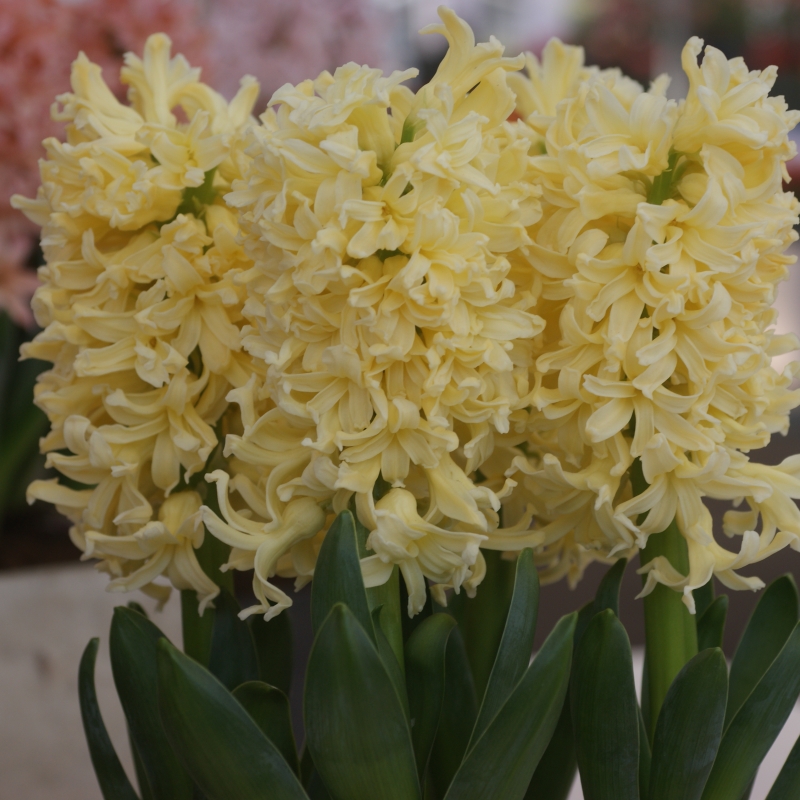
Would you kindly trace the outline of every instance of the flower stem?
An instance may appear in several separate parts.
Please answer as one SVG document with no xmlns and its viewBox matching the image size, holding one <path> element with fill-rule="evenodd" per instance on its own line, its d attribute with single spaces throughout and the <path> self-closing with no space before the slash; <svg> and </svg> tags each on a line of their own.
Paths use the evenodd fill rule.
<svg viewBox="0 0 800 800">
<path fill-rule="evenodd" d="M 652 740 L 659 713 L 670 685 L 679 671 L 697 652 L 697 637 L 695 620 L 682 601 L 681 594 L 666 586 L 658 584 L 652 592 L 644 598 L 646 667 L 648 699 L 643 698 L 643 704 L 649 708 L 648 721 L 649 735 Z M 647 545 L 640 553 L 640 562 L 643 566 L 658 556 L 665 556 L 675 569 L 684 574 L 688 574 L 689 566 L 687 546 L 675 520 L 663 532 L 650 536 Z M 631 469 L 631 478 L 634 494 L 641 494 L 647 487 L 638 458 Z"/>
</svg>

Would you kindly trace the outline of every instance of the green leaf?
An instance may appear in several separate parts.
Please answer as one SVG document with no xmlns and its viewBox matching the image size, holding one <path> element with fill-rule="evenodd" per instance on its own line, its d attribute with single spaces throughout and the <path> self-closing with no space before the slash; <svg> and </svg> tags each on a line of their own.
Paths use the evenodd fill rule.
<svg viewBox="0 0 800 800">
<path fill-rule="evenodd" d="M 649 790 L 652 760 L 651 748 L 643 715 L 639 708 L 638 723 L 639 761 L 639 792 L 640 800 L 649 800 Z"/>
<path fill-rule="evenodd" d="M 448 640 L 445 655 L 445 689 L 438 729 L 431 756 L 429 769 L 432 781 L 438 797 L 443 797 L 464 756 L 477 715 L 477 699 L 473 678 L 460 629 L 455 627 Z"/>
<path fill-rule="evenodd" d="M 292 674 L 293 658 L 291 621 L 288 613 L 284 612 L 266 622 L 261 614 L 248 617 L 248 623 L 255 646 L 260 680 L 279 689 L 287 695 L 290 691 Z"/>
<path fill-rule="evenodd" d="M 577 649 L 588 626 L 594 617 L 596 612 L 594 603 L 593 601 L 586 604 L 579 609 L 573 645 L 573 657 Z M 573 668 L 575 663 L 573 658 Z"/>
<path fill-rule="evenodd" d="M 766 799 L 767 800 L 796 800 L 800 795 L 800 738 L 797 739 Z"/>
<path fill-rule="evenodd" d="M 387 637 L 381 624 L 381 619 L 385 606 L 378 606 L 372 610 L 373 629 L 375 634 L 377 651 L 382 662 L 392 682 L 407 719 L 410 719 L 408 700 L 404 671 L 397 660 L 395 652 Z"/>
<path fill-rule="evenodd" d="M 502 637 L 471 738 L 471 744 L 477 740 L 503 705 L 528 667 L 531 658 L 538 610 L 539 592 L 538 574 L 533 559 L 533 551 L 527 547 L 517 558 L 513 593 Z"/>
<path fill-rule="evenodd" d="M 724 631 L 729 602 L 727 595 L 721 595 L 712 602 L 700 617 L 698 611 L 697 626 L 698 650 L 701 651 L 711 648 L 721 648 L 723 644 Z"/>
<path fill-rule="evenodd" d="M 233 596 L 223 588 L 215 601 L 215 611 L 208 669 L 225 686 L 231 691 L 243 683 L 258 680 L 260 676 L 258 659 L 255 645 L 250 626 L 238 616 L 240 608 Z"/>
<path fill-rule="evenodd" d="M 503 634 L 513 592 L 515 564 L 504 559 L 499 551 L 482 551 L 486 562 L 486 574 L 481 584 L 481 589 L 474 598 L 457 598 L 463 605 L 463 617 L 459 620 L 478 698 L 483 698 Z"/>
<path fill-rule="evenodd" d="M 567 800 L 574 780 L 577 765 L 573 737 L 570 703 L 568 693 L 563 703 L 558 722 L 546 750 L 536 768 L 525 796 L 525 800 Z"/>
<path fill-rule="evenodd" d="M 757 769 L 785 723 L 800 693 L 800 626 L 796 626 L 783 648 L 727 726 L 712 770 L 703 794 L 703 800 L 727 800 L 732 797 L 740 798 L 755 776 Z"/>
<path fill-rule="evenodd" d="M 175 800 L 192 797 L 192 782 L 170 747 L 161 724 L 157 701 L 157 651 L 159 642 L 165 638 L 160 629 L 144 616 L 129 608 L 119 606 L 114 609 L 110 634 L 111 665 L 115 684 L 127 721 L 132 745 L 138 755 L 147 777 L 152 796 L 158 800 Z"/>
<path fill-rule="evenodd" d="M 150 788 L 147 776 L 142 762 L 136 749 L 132 744 L 130 735 L 130 731 L 128 731 L 129 742 L 131 742 L 131 751 L 138 787 L 143 800 L 155 800 Z"/>
<path fill-rule="evenodd" d="M 739 709 L 769 668 L 793 631 L 798 621 L 798 597 L 797 588 L 791 575 L 784 575 L 771 583 L 760 599 L 750 619 L 734 656 L 730 669 L 728 703 L 726 714 L 726 727 L 730 724 Z"/>
<path fill-rule="evenodd" d="M 705 612 L 715 600 L 713 577 L 706 584 L 692 591 L 695 603 L 695 613 L 698 620 L 703 616 Z"/>
<path fill-rule="evenodd" d="M 577 766 L 569 694 L 567 694 L 561 712 L 559 720 L 550 742 L 535 771 L 525 800 L 566 800 L 573 784 Z M 572 670 L 575 670 L 575 654 L 583 634 L 594 616 L 596 607 L 594 602 L 589 602 L 579 610 L 573 640 L 573 653 Z"/>
<path fill-rule="evenodd" d="M 612 565 L 602 579 L 595 596 L 593 607 L 596 614 L 606 609 L 610 609 L 614 612 L 615 616 L 619 617 L 619 597 L 621 584 L 627 564 L 627 559 L 621 558 Z"/>
<path fill-rule="evenodd" d="M 444 800 L 522 800 L 528 788 L 534 771 L 555 729 L 568 687 L 574 633 L 577 615 L 573 613 L 561 619 L 546 640 L 538 654 L 502 707 L 465 757 L 448 790 Z"/>
<path fill-rule="evenodd" d="M 148 619 L 148 616 L 144 608 L 138 602 L 134 601 L 130 601 L 127 605 L 128 609 L 135 611 Z"/>
<path fill-rule="evenodd" d="M 207 667 L 208 665 L 214 621 L 214 607 L 206 607 L 201 617 L 199 613 L 199 601 L 195 590 L 180 590 L 183 649 L 185 653 Z"/>
<path fill-rule="evenodd" d="M 103 722 L 97 699 L 94 677 L 95 665 L 99 644 L 99 638 L 92 638 L 88 644 L 82 656 L 79 669 L 79 697 L 82 720 L 93 766 L 104 800 L 139 800 L 120 762 Z"/>
<path fill-rule="evenodd" d="M 368 634 L 347 606 L 337 601 L 320 629 L 311 651 L 307 668 L 304 711 L 307 741 L 315 766 L 334 800 L 413 800 L 420 797 L 410 732 L 402 706 L 394 686 Z"/>
<path fill-rule="evenodd" d="M 595 616 L 586 629 L 577 650 L 570 697 L 577 757 L 585 800 L 639 800 L 638 771 L 639 753 L 638 730 L 638 706 L 635 692 L 631 652 L 627 634 L 611 609 L 606 609 Z"/>
<path fill-rule="evenodd" d="M 447 644 L 456 622 L 449 614 L 438 613 L 428 617 L 414 630 L 405 647 L 406 678 L 412 739 L 418 775 L 422 783 L 425 775 L 439 724 L 445 692 L 445 657 Z"/>
<path fill-rule="evenodd" d="M 297 751 L 292 729 L 289 699 L 281 690 L 260 681 L 252 681 L 240 685 L 233 691 L 233 695 L 256 723 L 260 729 L 275 746 L 295 773 L 300 775 L 300 769 Z"/>
<path fill-rule="evenodd" d="M 311 607 L 312 625 L 316 636 L 336 603 L 342 603 L 347 606 L 373 642 L 377 643 L 363 581 L 358 553 L 358 544 L 354 516 L 346 510 L 339 513 L 324 539 L 318 557 L 311 593 Z"/>
<path fill-rule="evenodd" d="M 162 639 L 158 646 L 158 703 L 162 722 L 170 743 L 192 777 L 209 800 L 306 800 L 307 796 L 295 775 L 279 751 L 264 734 L 246 711 L 209 671 Z"/>
<path fill-rule="evenodd" d="M 722 736 L 727 695 L 727 666 L 721 648 L 705 649 L 687 663 L 677 675 L 666 696 L 655 729 L 648 800 L 699 800 L 713 765 Z"/>
</svg>

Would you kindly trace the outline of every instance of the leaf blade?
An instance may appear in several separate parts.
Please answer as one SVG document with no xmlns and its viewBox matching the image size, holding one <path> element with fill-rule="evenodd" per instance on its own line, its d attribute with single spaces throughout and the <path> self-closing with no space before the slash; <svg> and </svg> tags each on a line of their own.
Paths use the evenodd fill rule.
<svg viewBox="0 0 800 800">
<path fill-rule="evenodd" d="M 535 634 L 539 597 L 539 582 L 532 549 L 526 547 L 517 559 L 513 592 L 502 636 L 472 734 L 471 743 L 477 740 L 503 705 L 527 669 L 530 662 Z"/>
<path fill-rule="evenodd" d="M 726 727 L 730 724 L 737 712 L 780 652 L 798 622 L 798 597 L 797 588 L 791 575 L 784 575 L 771 583 L 764 592 L 751 616 L 733 659 L 730 670 L 728 705 L 726 716 Z"/>
<path fill-rule="evenodd" d="M 522 800 L 527 791 L 534 771 L 556 727 L 568 688 L 573 639 L 577 615 L 573 613 L 561 619 L 545 641 L 540 651 L 502 707 L 466 755 L 445 796 L 445 800 Z"/>
<path fill-rule="evenodd" d="M 355 521 L 352 513 L 346 510 L 339 513 L 326 535 L 320 550 L 311 591 L 311 604 L 312 626 L 316 636 L 336 603 L 342 603 L 347 606 L 375 644 L 376 640 L 373 624 L 362 576 L 358 552 L 358 542 Z"/>
<path fill-rule="evenodd" d="M 727 695 L 727 667 L 721 649 L 715 648 L 702 651 L 684 666 L 675 679 L 668 692 L 656 725 L 653 747 L 648 800 L 699 800 L 714 762 L 722 736 Z"/>
<path fill-rule="evenodd" d="M 307 800 L 307 796 L 295 775 L 278 750 L 264 734 L 246 711 L 210 672 L 175 648 L 166 639 L 159 641 L 158 664 L 158 702 L 161 719 L 168 739 L 184 765 L 208 800 L 229 800 L 233 796 L 239 800 Z"/>
<path fill-rule="evenodd" d="M 417 770 L 420 781 L 424 779 L 438 728 L 445 694 L 445 657 L 448 640 L 457 622 L 449 615 L 440 613 L 430 616 L 416 627 L 405 646 L 406 680 L 409 705 L 409 717 L 413 722 L 411 730 Z"/>
<path fill-rule="evenodd" d="M 231 691 L 241 684 L 259 679 L 259 665 L 255 643 L 250 627 L 247 622 L 239 618 L 240 607 L 236 600 L 224 587 L 215 600 L 215 608 L 208 667 L 209 671 L 227 688 Z"/>
<path fill-rule="evenodd" d="M 300 775 L 299 760 L 291 723 L 291 713 L 288 697 L 279 689 L 260 681 L 251 681 L 238 685 L 232 694 L 262 731 L 278 750 L 295 774 Z"/>
<path fill-rule="evenodd" d="M 766 800 L 793 800 L 800 795 L 800 736 L 795 743 L 767 797 Z"/>
<path fill-rule="evenodd" d="M 445 653 L 445 687 L 439 726 L 430 759 L 430 776 L 438 797 L 443 797 L 463 759 L 477 715 L 477 696 L 468 657 L 460 629 L 456 626 L 449 637 Z"/>
<path fill-rule="evenodd" d="M 94 679 L 95 664 L 99 645 L 99 638 L 92 638 L 85 649 L 80 662 L 78 679 L 80 708 L 83 726 L 93 766 L 104 800 L 139 800 L 119 760 L 102 719 L 97 698 Z"/>
<path fill-rule="evenodd" d="M 626 632 L 610 608 L 596 614 L 587 627 L 577 649 L 570 699 L 572 710 L 577 759 L 586 800 L 638 800 L 639 743 L 638 738 L 638 704 L 636 700 L 630 647 Z"/>
<path fill-rule="evenodd" d="M 716 647 L 721 648 L 723 644 L 725 625 L 729 603 L 727 595 L 721 595 L 711 602 L 707 609 L 697 621 L 698 651 Z"/>
<path fill-rule="evenodd" d="M 306 722 L 307 741 L 315 766 L 334 800 L 373 800 L 376 796 L 386 800 L 419 800 L 420 795 L 410 731 L 396 690 L 369 636 L 349 608 L 342 603 L 336 603 L 320 628 L 311 651 L 307 670 L 304 714 Z"/>
<path fill-rule="evenodd" d="M 159 641 L 166 638 L 159 628 L 148 619 L 132 609 L 119 606 L 114 609 L 110 634 L 110 648 L 112 671 L 117 692 L 127 720 L 131 741 L 146 775 L 152 795 L 157 800 L 168 800 L 191 797 L 193 789 L 192 782 L 170 747 L 161 725 L 157 702 L 157 650 Z"/>
<path fill-rule="evenodd" d="M 800 625 L 797 625 L 786 643 L 765 674 L 744 702 L 734 718 L 727 725 L 718 753 L 703 794 L 703 800 L 721 800 L 732 796 L 741 797 L 755 776 L 758 767 L 785 723 L 800 693 Z"/>
</svg>

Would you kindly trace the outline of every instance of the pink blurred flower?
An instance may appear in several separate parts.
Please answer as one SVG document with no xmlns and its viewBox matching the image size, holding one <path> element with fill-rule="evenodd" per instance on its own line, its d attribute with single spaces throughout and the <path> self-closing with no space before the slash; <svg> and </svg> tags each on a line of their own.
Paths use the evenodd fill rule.
<svg viewBox="0 0 800 800">
<path fill-rule="evenodd" d="M 223 0 L 214 0 L 210 10 L 209 22 L 212 30 L 211 55 L 214 65 L 214 86 L 227 97 L 232 97 L 238 88 L 241 76 L 249 74 L 258 78 L 262 88 L 261 101 L 256 111 L 261 111 L 274 91 L 287 82 L 296 83 L 308 78 L 314 78 L 325 69 L 332 70 L 350 60 L 380 68 L 383 62 L 381 46 L 384 42 L 378 13 L 367 0 Z"/>
<path fill-rule="evenodd" d="M 24 231 L 20 231 L 15 219 L 0 219 L 0 308 L 4 309 L 18 326 L 29 328 L 33 326 L 34 322 L 30 304 L 31 297 L 38 284 L 36 273 L 24 267 L 31 247 L 31 237 Z"/>
</svg>

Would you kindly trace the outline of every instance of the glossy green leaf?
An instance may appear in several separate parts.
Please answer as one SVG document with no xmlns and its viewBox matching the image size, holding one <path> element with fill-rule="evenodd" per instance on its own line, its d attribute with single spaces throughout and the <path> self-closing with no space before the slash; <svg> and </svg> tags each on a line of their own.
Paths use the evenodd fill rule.
<svg viewBox="0 0 800 800">
<path fill-rule="evenodd" d="M 94 677 L 96 659 L 99 646 L 99 638 L 93 638 L 88 644 L 81 659 L 79 670 L 79 697 L 82 720 L 93 766 L 104 800 L 139 800 L 120 762 L 103 722 L 97 699 Z"/>
<path fill-rule="evenodd" d="M 135 747 L 131 745 L 131 751 L 139 792 L 143 800 L 155 800 L 151 791 L 146 773 L 143 764 Z M 130 732 L 128 732 L 129 743 L 131 741 Z"/>
<path fill-rule="evenodd" d="M 534 773 L 525 800 L 566 800 L 573 783 L 577 767 L 569 692 L 565 699 L 557 725 L 550 742 Z M 592 601 L 583 606 L 578 612 L 575 630 L 573 637 L 573 653 L 572 670 L 575 670 L 575 655 L 579 643 L 595 612 L 595 603 Z"/>
<path fill-rule="evenodd" d="M 652 759 L 651 748 L 643 715 L 640 708 L 638 718 L 639 722 L 638 729 L 639 753 L 639 794 L 640 800 L 648 800 Z"/>
<path fill-rule="evenodd" d="M 445 658 L 447 643 L 457 622 L 447 614 L 439 613 L 430 616 L 416 627 L 405 646 L 406 678 L 412 739 L 418 775 L 421 781 L 425 775 L 439 724 L 445 692 Z"/>
<path fill-rule="evenodd" d="M 281 690 L 260 681 L 252 681 L 240 685 L 233 691 L 233 695 L 256 723 L 260 729 L 275 746 L 295 773 L 300 774 L 299 760 L 292 730 L 289 699 Z"/>
<path fill-rule="evenodd" d="M 798 592 L 792 575 L 784 575 L 771 583 L 763 593 L 750 619 L 734 656 L 730 670 L 728 703 L 726 715 L 726 727 L 730 724 L 736 713 L 761 679 L 781 650 L 798 622 Z"/>
<path fill-rule="evenodd" d="M 363 581 L 358 553 L 358 544 L 354 516 L 348 510 L 340 512 L 325 537 L 318 556 L 311 592 L 311 613 L 313 630 L 317 635 L 335 604 L 342 603 L 347 606 L 375 644 L 376 640 L 374 629 Z"/>
<path fill-rule="evenodd" d="M 247 621 L 254 641 L 258 665 L 259 680 L 281 690 L 286 695 L 290 693 L 293 662 L 293 647 L 290 617 L 288 613 L 282 613 L 266 622 L 261 614 L 249 617 Z"/>
<path fill-rule="evenodd" d="M 210 672 L 231 691 L 243 683 L 258 680 L 260 676 L 258 659 L 255 645 L 250 626 L 238 616 L 240 611 L 239 604 L 227 590 L 223 589 L 215 600 L 215 611 L 208 667 Z"/>
<path fill-rule="evenodd" d="M 587 627 L 594 617 L 596 612 L 594 603 L 593 601 L 586 604 L 579 609 L 573 645 L 573 655 L 575 654 Z M 573 658 L 573 668 L 575 663 Z"/>
<path fill-rule="evenodd" d="M 307 789 L 309 800 L 331 800 L 331 796 L 317 771 L 313 770 Z"/>
<path fill-rule="evenodd" d="M 638 800 L 639 743 L 638 738 L 638 706 L 635 692 L 630 644 L 625 630 L 610 608 L 595 615 L 587 627 L 577 649 L 570 696 L 577 758 L 585 800 Z"/>
<path fill-rule="evenodd" d="M 318 632 L 309 659 L 306 678 L 304 711 L 307 741 L 315 766 L 334 800 L 413 800 L 420 797 L 410 732 L 402 706 L 391 680 L 369 636 L 349 608 L 342 603 L 336 603 Z"/>
<path fill-rule="evenodd" d="M 462 604 L 463 613 L 459 622 L 479 701 L 483 698 L 502 638 L 513 592 L 515 567 L 514 563 L 503 559 L 501 552 L 484 550 L 483 554 L 486 562 L 486 574 L 481 584 L 482 590 L 471 599 L 464 594 L 450 602 Z"/>
<path fill-rule="evenodd" d="M 127 602 L 127 607 L 132 610 L 135 611 L 148 619 L 148 616 L 144 608 L 138 602 L 134 601 Z"/>
<path fill-rule="evenodd" d="M 727 666 L 721 648 L 705 649 L 687 663 L 676 677 L 667 694 L 656 725 L 654 740 L 648 800 L 699 800 L 713 765 L 722 736 L 727 695 Z"/>
<path fill-rule="evenodd" d="M 695 603 L 695 615 L 698 620 L 703 616 L 705 612 L 715 600 L 713 577 L 705 584 L 692 592 Z"/>
<path fill-rule="evenodd" d="M 376 634 L 382 633 L 394 654 L 394 662 L 400 666 L 401 675 L 404 671 L 404 661 L 403 646 L 404 642 L 403 619 L 408 618 L 407 604 L 401 604 L 400 584 L 405 582 L 400 580 L 400 571 L 398 565 L 393 566 L 389 579 L 383 584 L 366 590 L 367 602 L 373 613 L 373 623 Z M 381 607 L 381 612 L 376 618 L 374 610 Z"/>
<path fill-rule="evenodd" d="M 158 703 L 163 727 L 173 748 L 189 773 L 209 800 L 306 800 L 307 796 L 294 773 L 279 751 L 262 732 L 256 723 L 225 687 L 209 671 L 162 639 L 158 646 Z"/>
<path fill-rule="evenodd" d="M 429 770 L 430 777 L 438 797 L 443 797 L 463 759 L 477 715 L 477 698 L 471 670 L 460 629 L 454 628 L 448 640 L 445 655 L 445 689 L 438 729 L 431 756 Z"/>
<path fill-rule="evenodd" d="M 157 702 L 157 655 L 158 643 L 165 638 L 159 628 L 138 612 L 122 606 L 114 608 L 110 636 L 111 665 L 115 684 L 127 721 L 132 745 L 136 751 L 147 777 L 150 790 L 155 800 L 178 800 L 192 797 L 192 782 L 170 747 L 161 724 Z"/>
<path fill-rule="evenodd" d="M 766 800 L 796 800 L 800 795 L 800 738 L 798 738 L 793 747 L 768 795 Z"/>
<path fill-rule="evenodd" d="M 740 798 L 754 777 L 760 764 L 782 728 L 800 694 L 800 626 L 796 626 L 785 645 L 734 717 L 728 724 L 718 751 L 717 757 L 703 793 L 703 800 L 727 800 L 732 797 Z"/>
<path fill-rule="evenodd" d="M 539 593 L 539 581 L 532 550 L 528 548 L 522 551 L 517 559 L 513 593 L 502 637 L 471 738 L 471 744 L 477 740 L 503 705 L 528 667 L 531 658 L 538 611 Z"/>
<path fill-rule="evenodd" d="M 522 800 L 528 788 L 534 771 L 556 727 L 569 682 L 573 638 L 577 617 L 574 613 L 561 619 L 547 638 L 538 654 L 502 707 L 466 755 L 447 792 L 444 800 Z"/>
<path fill-rule="evenodd" d="M 606 609 L 611 609 L 618 618 L 619 616 L 619 600 L 621 584 L 627 564 L 627 559 L 621 558 L 614 563 L 607 571 L 598 587 L 593 604 L 594 612 L 596 614 Z"/>
<path fill-rule="evenodd" d="M 567 692 L 556 728 L 534 773 L 524 800 L 567 800 L 574 780 L 577 764 L 574 746 L 569 698 Z"/>
<path fill-rule="evenodd" d="M 729 602 L 727 595 L 721 595 L 715 599 L 697 619 L 698 650 L 702 651 L 710 648 L 723 647 L 724 631 Z"/>
<path fill-rule="evenodd" d="M 303 751 L 300 768 L 301 770 L 302 782 L 309 797 L 309 800 L 330 800 L 330 796 L 318 772 L 315 770 L 310 751 L 306 745 Z"/>
<path fill-rule="evenodd" d="M 214 621 L 214 608 L 210 606 L 205 608 L 202 616 L 198 613 L 200 605 L 196 590 L 189 589 L 180 591 L 181 602 L 182 642 L 184 652 L 206 667 L 208 665 Z"/>
<path fill-rule="evenodd" d="M 381 619 L 385 607 L 380 606 L 373 609 L 371 613 L 376 646 L 379 656 L 392 682 L 407 719 L 410 719 L 408 700 L 404 670 L 398 662 L 395 652 L 386 635 L 381 624 Z"/>
</svg>

